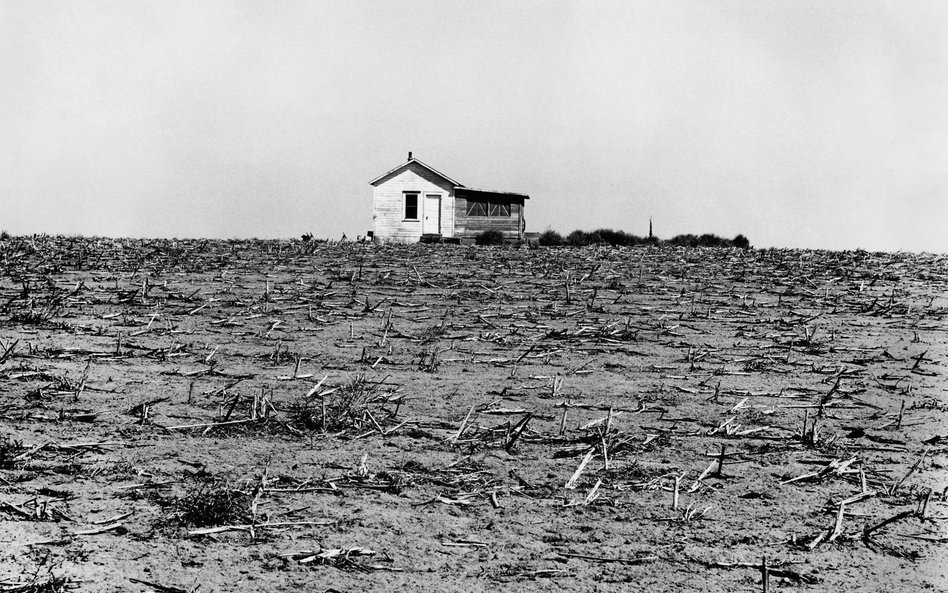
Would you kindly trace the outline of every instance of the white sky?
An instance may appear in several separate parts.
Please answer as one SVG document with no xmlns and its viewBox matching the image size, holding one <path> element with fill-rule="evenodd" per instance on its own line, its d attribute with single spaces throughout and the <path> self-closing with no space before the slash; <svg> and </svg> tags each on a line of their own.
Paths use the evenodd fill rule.
<svg viewBox="0 0 948 593">
<path fill-rule="evenodd" d="M 531 194 L 526 212 L 528 231 L 615 228 L 645 235 L 651 215 L 658 237 L 686 233 L 746 234 L 755 246 L 948 252 L 948 7 L 944 1 L 552 1 L 400 1 L 278 2 L 0 0 L 0 227 L 14 234 L 45 233 L 158 237 L 293 237 L 309 231 L 320 237 L 356 236 L 371 228 L 371 179 L 405 160 L 408 152 L 466 185 Z"/>
</svg>

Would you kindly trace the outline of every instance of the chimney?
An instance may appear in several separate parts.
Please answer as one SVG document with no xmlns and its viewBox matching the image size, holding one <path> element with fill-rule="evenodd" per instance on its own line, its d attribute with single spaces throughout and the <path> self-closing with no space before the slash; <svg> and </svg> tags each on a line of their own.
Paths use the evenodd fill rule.
<svg viewBox="0 0 948 593">
<path fill-rule="evenodd" d="M 412 153 L 410 150 L 408 153 L 408 159 L 409 161 L 412 160 Z"/>
</svg>

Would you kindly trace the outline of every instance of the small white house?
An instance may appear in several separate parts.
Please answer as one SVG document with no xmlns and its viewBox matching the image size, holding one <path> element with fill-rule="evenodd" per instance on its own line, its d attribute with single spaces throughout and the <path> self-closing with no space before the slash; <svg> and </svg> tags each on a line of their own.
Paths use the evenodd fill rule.
<svg viewBox="0 0 948 593">
<path fill-rule="evenodd" d="M 509 240 L 522 239 L 524 230 L 524 205 L 529 196 L 523 194 L 482 190 L 467 187 L 408 154 L 408 160 L 370 182 L 373 187 L 373 240 L 383 242 L 417 242 L 424 236 L 437 240 L 471 238 L 486 230 L 498 230 Z"/>
</svg>

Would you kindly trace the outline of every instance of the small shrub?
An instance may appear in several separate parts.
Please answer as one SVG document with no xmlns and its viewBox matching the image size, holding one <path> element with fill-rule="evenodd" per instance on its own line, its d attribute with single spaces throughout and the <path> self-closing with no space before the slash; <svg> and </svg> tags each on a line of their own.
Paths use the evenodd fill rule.
<svg viewBox="0 0 948 593">
<path fill-rule="evenodd" d="M 604 229 L 600 229 L 595 232 L 598 237 L 600 242 L 616 247 L 627 246 L 633 246 L 641 244 L 645 242 L 645 240 L 633 234 L 627 233 L 621 230 Z"/>
<path fill-rule="evenodd" d="M 683 235 L 678 235 L 666 241 L 667 244 L 675 246 L 686 247 L 695 247 L 699 245 L 698 239 L 695 235 L 689 234 L 681 234 Z"/>
<path fill-rule="evenodd" d="M 565 241 L 562 235 L 552 229 L 548 229 L 540 235 L 538 242 L 540 246 L 560 246 L 564 245 Z"/>
<path fill-rule="evenodd" d="M 727 240 L 713 234 L 707 233 L 699 236 L 698 242 L 700 246 L 711 247 L 718 247 L 727 246 L 731 243 Z"/>
<path fill-rule="evenodd" d="M 678 235 L 668 240 L 664 241 L 665 244 L 683 247 L 737 247 L 743 249 L 748 249 L 750 245 L 746 237 L 739 234 L 732 240 L 723 238 L 711 233 L 706 233 L 699 236 L 688 234 Z"/>
<path fill-rule="evenodd" d="M 741 233 L 733 239 L 726 239 L 711 233 L 706 233 L 699 236 L 692 234 L 682 234 L 663 241 L 654 236 L 642 237 L 620 230 L 603 228 L 590 231 L 574 230 L 565 237 L 548 227 L 537 239 L 540 246 L 568 246 L 579 247 L 595 245 L 607 245 L 615 247 L 626 247 L 642 245 L 656 245 L 663 244 L 684 247 L 737 247 L 743 249 L 750 249 L 749 240 Z M 485 231 L 477 236 L 476 241 L 478 245 L 494 245 L 503 243 L 503 235 L 495 231 Z"/>
<path fill-rule="evenodd" d="M 474 242 L 478 245 L 503 245 L 505 242 L 505 237 L 500 231 L 492 230 L 485 230 L 477 235 Z"/>
<path fill-rule="evenodd" d="M 566 243 L 571 246 L 577 247 L 590 245 L 593 241 L 589 234 L 581 230 L 575 230 L 566 236 Z"/>
<path fill-rule="evenodd" d="M 621 230 L 605 229 L 597 229 L 590 232 L 580 230 L 576 230 L 569 234 L 565 239 L 566 243 L 572 246 L 607 245 L 615 247 L 632 246 L 643 244 L 647 242 L 647 240 Z"/>
</svg>

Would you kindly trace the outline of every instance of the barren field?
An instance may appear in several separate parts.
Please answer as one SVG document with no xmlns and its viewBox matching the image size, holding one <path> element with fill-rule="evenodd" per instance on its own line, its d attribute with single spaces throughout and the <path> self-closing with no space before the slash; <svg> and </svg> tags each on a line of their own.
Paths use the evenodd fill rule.
<svg viewBox="0 0 948 593">
<path fill-rule="evenodd" d="M 297 241 L 157 241 L 40 237 L 0 241 L 0 591 L 433 591 L 901 591 L 948 590 L 948 384 L 948 256 L 650 247 L 623 249 L 545 249 L 302 243 Z"/>
</svg>

